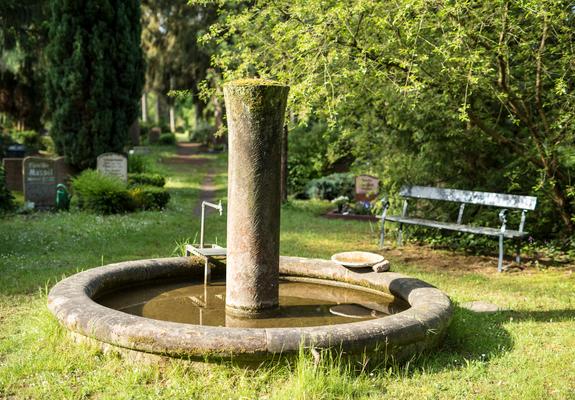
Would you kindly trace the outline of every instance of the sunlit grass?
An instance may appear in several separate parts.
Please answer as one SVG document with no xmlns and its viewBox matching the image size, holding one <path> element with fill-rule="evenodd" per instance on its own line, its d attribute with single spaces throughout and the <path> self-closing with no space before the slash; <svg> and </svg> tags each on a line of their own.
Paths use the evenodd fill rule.
<svg viewBox="0 0 575 400">
<path fill-rule="evenodd" d="M 322 355 L 318 361 L 306 350 L 293 360 L 275 360 L 258 367 L 246 368 L 229 363 L 206 366 L 175 360 L 159 365 L 135 363 L 112 353 L 103 353 L 97 348 L 73 342 L 45 307 L 47 290 L 58 280 L 77 271 L 121 260 L 169 256 L 181 250 L 181 245 L 198 237 L 199 219 L 193 215 L 203 177 L 209 169 L 216 171 L 217 199 L 225 199 L 225 155 L 209 155 L 205 165 L 188 166 L 163 164 L 172 198 L 167 210 L 104 217 L 81 212 L 20 215 L 0 220 L 0 398 L 203 399 L 221 398 L 316 399 L 377 399 L 386 398 L 409 399 L 499 398 L 508 399 L 575 398 L 575 276 L 560 270 L 538 271 L 528 274 L 484 274 L 465 272 L 465 265 L 461 265 L 461 272 L 427 271 L 417 265 L 394 262 L 393 269 L 426 280 L 447 292 L 456 304 L 455 316 L 443 346 L 438 350 L 399 365 L 364 364 L 332 353 Z M 377 228 L 369 223 L 329 220 L 320 215 L 330 206 L 320 202 L 291 201 L 282 208 L 281 254 L 326 258 L 335 252 L 353 249 L 377 250 Z M 486 299 L 510 310 L 493 314 L 476 314 L 459 307 L 463 302 Z M 208 218 L 207 241 L 225 243 L 225 218 L 211 212 Z M 158 158 L 168 158 L 173 148 L 158 149 Z"/>
</svg>

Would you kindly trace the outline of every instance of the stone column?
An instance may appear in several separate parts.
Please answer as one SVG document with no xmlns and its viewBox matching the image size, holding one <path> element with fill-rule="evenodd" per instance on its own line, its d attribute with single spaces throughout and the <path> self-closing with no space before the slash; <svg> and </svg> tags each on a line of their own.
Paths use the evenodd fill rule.
<svg viewBox="0 0 575 400">
<path fill-rule="evenodd" d="M 281 137 L 289 88 L 276 82 L 258 79 L 246 79 L 231 82 L 224 86 L 224 91 L 229 137 L 227 246 L 226 309 L 230 314 L 254 317 L 267 315 L 279 306 L 279 238 L 281 195 L 280 188 Z"/>
</svg>

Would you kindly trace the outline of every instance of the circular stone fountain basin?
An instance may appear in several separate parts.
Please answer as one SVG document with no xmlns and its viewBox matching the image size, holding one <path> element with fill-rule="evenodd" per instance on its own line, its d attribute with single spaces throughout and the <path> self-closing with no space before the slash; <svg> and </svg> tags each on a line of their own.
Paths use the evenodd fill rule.
<svg viewBox="0 0 575 400">
<path fill-rule="evenodd" d="M 433 347 L 441 340 L 451 319 L 452 307 L 450 300 L 443 292 L 422 281 L 395 273 L 379 273 L 348 269 L 331 261 L 291 257 L 280 257 L 280 274 L 285 283 L 284 295 L 313 306 L 297 309 L 297 304 L 285 304 L 284 308 L 296 311 L 295 321 L 306 320 L 302 310 L 312 311 L 323 305 L 330 315 L 323 314 L 321 325 L 276 322 L 224 316 L 223 327 L 221 318 L 211 326 L 201 325 L 199 319 L 188 321 L 174 317 L 168 322 L 157 309 L 146 317 L 146 303 L 160 305 L 162 294 L 171 293 L 186 303 L 210 300 L 210 294 L 202 298 L 202 293 L 185 293 L 190 290 L 194 291 L 203 290 L 203 285 L 189 285 L 203 280 L 203 260 L 188 257 L 123 262 L 85 271 L 59 282 L 48 295 L 48 307 L 65 327 L 77 335 L 95 340 L 108 347 L 167 356 L 197 359 L 210 359 L 233 358 L 237 360 L 255 360 L 282 353 L 295 353 L 302 345 L 318 348 L 336 348 L 347 353 L 362 353 L 366 351 L 375 351 L 388 357 L 402 358 Z M 336 315 L 341 306 L 358 305 L 369 311 L 370 315 L 352 319 Z M 222 266 L 213 269 L 214 279 L 225 274 Z M 129 297 L 140 291 L 140 306 Z M 310 294 L 310 285 L 314 285 L 313 295 L 302 295 L 302 291 Z M 326 320 L 340 321 L 336 324 L 326 326 Z M 217 285 L 209 289 L 216 297 Z M 200 307 L 207 316 L 209 310 Z M 275 320 L 285 320 L 291 317 L 284 317 Z M 133 288 L 126 294 L 126 287 Z M 392 314 L 381 317 L 384 312 Z"/>
</svg>

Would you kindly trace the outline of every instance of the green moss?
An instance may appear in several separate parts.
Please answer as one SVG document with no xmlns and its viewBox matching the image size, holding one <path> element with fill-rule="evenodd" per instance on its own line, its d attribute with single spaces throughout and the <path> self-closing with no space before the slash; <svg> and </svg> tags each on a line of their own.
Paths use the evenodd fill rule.
<svg viewBox="0 0 575 400">
<path fill-rule="evenodd" d="M 225 86 L 232 86 L 236 87 L 241 86 L 271 86 L 288 87 L 281 83 L 273 80 L 258 78 L 246 78 L 242 79 L 239 79 L 226 83 Z"/>
</svg>

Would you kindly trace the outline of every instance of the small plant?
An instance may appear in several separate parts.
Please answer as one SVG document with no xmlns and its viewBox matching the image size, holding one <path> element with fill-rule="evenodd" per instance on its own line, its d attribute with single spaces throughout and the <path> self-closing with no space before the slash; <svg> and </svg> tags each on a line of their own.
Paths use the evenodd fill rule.
<svg viewBox="0 0 575 400">
<path fill-rule="evenodd" d="M 373 211 L 372 204 L 368 201 L 359 201 L 353 204 L 353 213 L 357 215 L 369 215 L 373 213 Z"/>
<path fill-rule="evenodd" d="M 349 197 L 345 196 L 340 196 L 330 201 L 332 202 L 331 203 L 337 206 L 338 213 L 343 213 L 347 208 L 349 201 Z"/>
<path fill-rule="evenodd" d="M 162 175 L 158 174 L 144 173 L 130 173 L 128 176 L 128 182 L 130 186 L 146 185 L 149 186 L 164 187 L 165 183 L 165 179 Z"/>
</svg>

